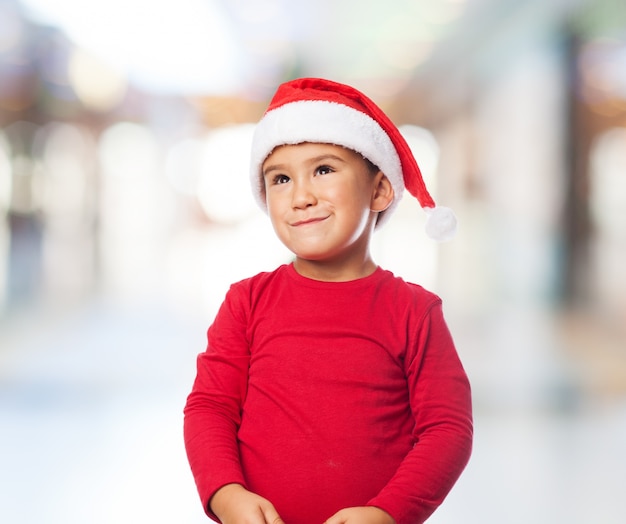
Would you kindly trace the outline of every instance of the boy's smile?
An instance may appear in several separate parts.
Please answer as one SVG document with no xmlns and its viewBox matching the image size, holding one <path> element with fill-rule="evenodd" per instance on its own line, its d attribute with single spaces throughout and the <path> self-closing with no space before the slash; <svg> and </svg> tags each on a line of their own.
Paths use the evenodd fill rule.
<svg viewBox="0 0 626 524">
<path fill-rule="evenodd" d="M 387 179 L 380 171 L 374 172 L 360 155 L 352 151 L 336 145 L 312 143 L 279 146 L 268 156 L 263 165 L 263 173 L 268 212 L 274 228 L 280 240 L 296 255 L 296 267 L 300 272 L 323 278 L 329 278 L 318 271 L 330 269 L 337 278 L 358 278 L 364 272 L 371 272 L 374 267 L 369 254 L 369 242 L 378 213 L 386 208 L 393 194 Z"/>
</svg>

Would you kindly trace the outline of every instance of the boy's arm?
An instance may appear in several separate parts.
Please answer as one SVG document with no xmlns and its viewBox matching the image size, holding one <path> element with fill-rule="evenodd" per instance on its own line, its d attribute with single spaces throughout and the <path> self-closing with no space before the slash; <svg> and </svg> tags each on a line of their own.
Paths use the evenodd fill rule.
<svg viewBox="0 0 626 524">
<path fill-rule="evenodd" d="M 397 524 L 424 522 L 444 500 L 468 462 L 472 446 L 473 430 L 470 385 L 457 353 L 451 336 L 443 317 L 441 305 L 438 301 L 430 310 L 419 329 L 419 335 L 405 362 L 411 407 L 415 420 L 414 438 L 415 444 L 386 486 L 367 504 L 382 508 L 395 518 Z"/>
<path fill-rule="evenodd" d="M 237 434 L 241 419 L 242 404 L 247 390 L 248 366 L 250 358 L 245 326 L 246 307 L 231 288 L 208 332 L 208 345 L 206 351 L 198 356 L 196 377 L 184 409 L 184 440 L 189 462 L 204 509 L 210 517 L 214 517 L 209 506 L 209 500 L 223 485 L 235 483 L 246 486 L 240 463 Z"/>
</svg>

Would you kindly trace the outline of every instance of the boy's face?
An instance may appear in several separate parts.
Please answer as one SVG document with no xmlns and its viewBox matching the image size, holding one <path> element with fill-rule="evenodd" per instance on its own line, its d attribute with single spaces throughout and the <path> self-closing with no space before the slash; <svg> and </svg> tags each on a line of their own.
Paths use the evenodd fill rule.
<svg viewBox="0 0 626 524">
<path fill-rule="evenodd" d="M 273 226 L 280 240 L 300 259 L 315 261 L 348 261 L 368 256 L 370 236 L 378 213 L 387 207 L 393 195 L 382 195 L 390 184 L 381 172 L 373 173 L 360 155 L 352 151 L 336 145 L 312 143 L 279 146 L 268 157 L 262 165 L 268 211 Z"/>
</svg>

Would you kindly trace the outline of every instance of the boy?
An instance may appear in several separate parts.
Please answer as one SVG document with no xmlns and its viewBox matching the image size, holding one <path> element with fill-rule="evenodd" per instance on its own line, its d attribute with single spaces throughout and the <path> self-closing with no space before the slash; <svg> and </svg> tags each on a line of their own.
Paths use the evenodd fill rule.
<svg viewBox="0 0 626 524">
<path fill-rule="evenodd" d="M 421 174 L 407 144 L 389 118 L 366 96 L 348 86 L 320 79 L 299 79 L 281 85 L 256 129 L 252 145 L 251 180 L 256 198 L 268 213 L 277 236 L 296 256 L 292 263 L 232 285 L 208 333 L 208 349 L 198 357 L 198 373 L 185 408 L 185 442 L 190 463 L 206 513 L 224 524 L 414 524 L 424 522 L 443 500 L 466 465 L 471 451 L 472 421 L 469 384 L 444 320 L 440 299 L 417 285 L 407 283 L 374 264 L 368 248 L 373 231 L 387 220 L 406 186 L 430 215 L 426 230 L 436 239 L 447 239 L 456 224 L 452 212 L 435 206 L 422 181 Z"/>
</svg>

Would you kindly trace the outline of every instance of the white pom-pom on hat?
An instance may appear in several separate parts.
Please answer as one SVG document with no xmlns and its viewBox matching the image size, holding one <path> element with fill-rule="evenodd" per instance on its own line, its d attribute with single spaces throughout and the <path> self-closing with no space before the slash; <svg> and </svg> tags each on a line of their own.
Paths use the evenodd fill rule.
<svg viewBox="0 0 626 524">
<path fill-rule="evenodd" d="M 254 196 L 261 208 L 267 212 L 262 174 L 262 164 L 273 149 L 281 145 L 309 142 L 334 144 L 356 151 L 376 165 L 389 179 L 394 190 L 394 199 L 390 206 L 379 215 L 376 228 L 385 223 L 399 202 L 405 188 L 417 199 L 427 215 L 426 232 L 431 239 L 442 242 L 452 239 L 456 230 L 457 220 L 451 209 L 437 206 L 425 186 L 420 169 L 407 142 L 399 130 L 382 110 L 364 94 L 350 86 L 323 79 L 313 78 L 302 78 L 283 83 L 279 86 L 264 115 L 255 128 L 252 144 L 250 177 Z"/>
<path fill-rule="evenodd" d="M 434 208 L 424 208 L 427 215 L 427 220 L 425 228 L 427 235 L 433 240 L 440 242 L 444 242 L 450 240 L 455 236 L 457 228 L 457 219 L 452 209 L 443 206 L 439 206 Z"/>
</svg>

